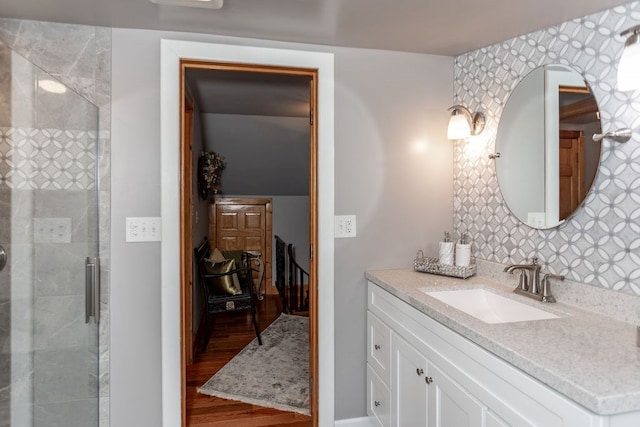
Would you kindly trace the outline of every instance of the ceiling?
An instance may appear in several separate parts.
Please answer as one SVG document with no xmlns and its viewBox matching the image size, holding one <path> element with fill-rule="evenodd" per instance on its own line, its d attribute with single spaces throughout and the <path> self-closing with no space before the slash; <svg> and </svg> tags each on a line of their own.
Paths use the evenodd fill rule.
<svg viewBox="0 0 640 427">
<path fill-rule="evenodd" d="M 43 7 L 43 0 L 1 0 L 1 17 L 115 27 L 183 31 L 306 43 L 404 51 L 453 56 L 611 7 L 630 2 L 622 0 L 395 0 L 225 0 L 222 9 L 217 10 L 189 7 L 159 6 L 144 0 L 56 0 Z"/>
<path fill-rule="evenodd" d="M 225 114 L 237 114 L 261 116 L 300 117 L 309 117 L 310 90 L 310 77 L 293 75 L 238 71 L 218 70 L 211 70 L 199 68 L 188 68 L 185 74 L 186 82 L 199 108 L 200 113 Z"/>
</svg>

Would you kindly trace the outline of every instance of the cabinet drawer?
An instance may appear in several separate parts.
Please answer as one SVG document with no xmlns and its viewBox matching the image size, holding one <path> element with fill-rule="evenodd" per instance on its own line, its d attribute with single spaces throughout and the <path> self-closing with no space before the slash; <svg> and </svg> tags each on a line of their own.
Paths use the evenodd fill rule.
<svg viewBox="0 0 640 427">
<path fill-rule="evenodd" d="M 369 364 L 375 371 L 387 387 L 390 385 L 391 373 L 390 367 L 391 353 L 391 329 L 371 312 L 367 312 L 367 347 L 368 349 L 367 360 Z"/>
<path fill-rule="evenodd" d="M 390 390 L 382 381 L 375 372 L 369 363 L 367 366 L 367 380 L 368 384 L 367 391 L 367 413 L 372 421 L 378 427 L 390 427 L 391 419 L 391 413 Z"/>
</svg>

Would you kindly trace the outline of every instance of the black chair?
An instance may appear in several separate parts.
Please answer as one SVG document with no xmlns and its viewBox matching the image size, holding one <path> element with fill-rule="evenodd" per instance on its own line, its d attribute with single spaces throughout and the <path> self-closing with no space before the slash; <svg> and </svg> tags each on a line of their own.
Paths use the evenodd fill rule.
<svg viewBox="0 0 640 427">
<path fill-rule="evenodd" d="M 250 310 L 255 331 L 259 344 L 262 345 L 260 333 L 256 318 L 255 298 L 256 298 L 252 275 L 253 270 L 249 267 L 241 266 L 225 272 L 217 273 L 208 272 L 205 263 L 209 263 L 210 250 L 208 238 L 205 237 L 196 249 L 194 249 L 194 260 L 195 260 L 200 283 L 204 290 L 204 308 L 206 319 L 206 328 L 202 350 L 206 350 L 212 329 L 213 319 L 213 314 L 242 310 Z M 235 295 L 217 292 L 212 285 L 212 280 L 228 277 L 232 277 L 235 273 L 240 282 L 242 293 Z"/>
</svg>

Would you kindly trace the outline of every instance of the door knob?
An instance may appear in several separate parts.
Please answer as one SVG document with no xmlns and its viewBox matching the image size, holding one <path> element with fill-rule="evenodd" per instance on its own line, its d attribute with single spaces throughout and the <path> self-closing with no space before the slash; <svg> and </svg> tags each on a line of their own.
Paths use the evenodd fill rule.
<svg viewBox="0 0 640 427">
<path fill-rule="evenodd" d="M 0 244 L 0 271 L 2 271 L 6 265 L 7 261 L 7 255 L 5 250 Z"/>
</svg>

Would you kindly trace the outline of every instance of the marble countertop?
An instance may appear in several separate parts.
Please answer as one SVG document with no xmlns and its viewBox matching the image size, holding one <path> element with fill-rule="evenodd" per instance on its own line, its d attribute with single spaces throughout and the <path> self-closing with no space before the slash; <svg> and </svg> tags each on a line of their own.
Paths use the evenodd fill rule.
<svg viewBox="0 0 640 427">
<path fill-rule="evenodd" d="M 636 346 L 636 328 L 632 325 L 562 303 L 546 304 L 512 293 L 513 287 L 482 276 L 475 276 L 464 280 L 415 272 L 407 269 L 367 271 L 366 278 L 410 305 L 576 402 L 598 414 L 607 415 L 640 410 L 640 348 Z M 425 294 L 423 288 L 430 290 L 446 290 L 466 288 L 483 288 L 532 306 L 557 314 L 562 318 L 554 319 L 498 324 L 487 324 Z"/>
</svg>

